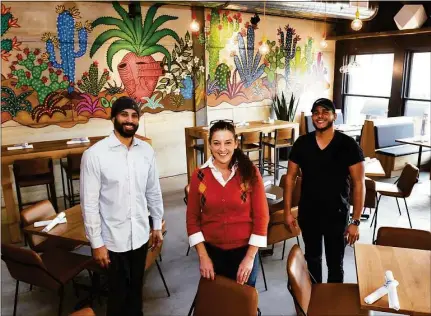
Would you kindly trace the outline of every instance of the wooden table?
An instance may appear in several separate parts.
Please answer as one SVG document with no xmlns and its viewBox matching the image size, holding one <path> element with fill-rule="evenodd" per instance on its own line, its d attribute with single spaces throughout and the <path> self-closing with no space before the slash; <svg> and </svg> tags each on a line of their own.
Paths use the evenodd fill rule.
<svg viewBox="0 0 431 316">
<path fill-rule="evenodd" d="M 417 166 L 420 170 L 422 151 L 422 147 L 424 147 L 431 148 L 430 140 L 429 137 L 431 136 L 427 135 L 423 137 L 425 141 L 420 141 L 421 136 L 418 136 L 411 138 L 396 139 L 396 142 L 399 142 L 404 144 L 408 144 L 412 145 L 419 146 L 419 149 Z"/>
<path fill-rule="evenodd" d="M 365 176 L 370 177 L 385 177 L 385 172 L 379 160 L 375 158 L 370 158 L 372 159 L 366 159 L 365 163 L 364 161 Z"/>
<path fill-rule="evenodd" d="M 206 126 L 199 126 L 197 127 L 191 127 L 185 128 L 185 138 L 186 150 L 187 168 L 188 180 L 190 183 L 190 179 L 193 172 L 197 167 L 196 157 L 196 153 L 193 147 L 198 139 L 202 139 L 204 143 L 204 159 L 207 160 L 211 154 L 209 147 L 209 128 Z M 263 123 L 263 121 L 250 121 L 248 126 L 236 127 L 236 133 L 239 134 L 246 132 L 258 132 L 269 133 L 273 132 L 278 129 L 291 128 L 295 128 L 295 141 L 299 134 L 299 124 L 297 123 L 277 120 L 273 123 Z"/>
<path fill-rule="evenodd" d="M 70 139 L 32 143 L 34 149 L 7 150 L 7 146 L 1 146 L 1 181 L 6 210 L 6 218 L 8 225 L 9 233 L 11 240 L 13 243 L 22 241 L 19 227 L 20 215 L 13 196 L 12 182 L 9 167 L 16 160 L 25 160 L 39 158 L 45 158 L 60 159 L 65 157 L 69 154 L 83 153 L 88 148 L 100 140 L 104 139 L 107 136 L 102 136 L 98 137 L 89 137 L 90 142 L 88 143 L 68 145 L 66 142 Z M 139 135 L 135 135 L 140 139 L 145 141 L 151 144 L 151 139 Z"/>
<path fill-rule="evenodd" d="M 394 313 L 398 313 L 412 315 L 431 315 L 431 251 L 402 248 L 389 247 L 364 244 L 355 244 L 355 255 L 357 274 L 360 296 L 360 304 L 362 309 Z M 392 270 L 395 279 L 400 283 L 397 289 L 400 305 L 400 311 L 389 309 L 388 299 L 387 295 L 372 304 L 366 304 L 363 299 L 380 287 L 385 283 L 385 271 Z"/>
<path fill-rule="evenodd" d="M 271 184 L 265 187 L 265 193 L 268 193 L 273 194 L 277 197 L 275 199 L 271 199 L 267 198 L 268 205 L 273 205 L 278 203 L 282 201 L 283 199 L 283 190 L 281 187 L 277 186 Z"/>
</svg>

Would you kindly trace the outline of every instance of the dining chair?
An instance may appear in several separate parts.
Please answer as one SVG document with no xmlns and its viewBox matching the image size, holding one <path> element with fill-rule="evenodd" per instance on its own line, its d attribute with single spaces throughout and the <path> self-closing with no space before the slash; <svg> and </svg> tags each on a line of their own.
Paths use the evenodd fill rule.
<svg viewBox="0 0 431 316">
<path fill-rule="evenodd" d="M 1 258 L 5 263 L 11 275 L 16 281 L 13 315 L 16 315 L 18 299 L 19 281 L 40 287 L 58 292 L 60 298 L 58 310 L 58 315 L 61 315 L 64 295 L 64 287 L 69 281 L 73 281 L 73 278 L 86 268 L 89 262 L 92 261 L 92 257 L 77 254 L 58 249 L 45 252 L 41 255 L 32 250 L 2 243 L 1 246 Z"/>
<path fill-rule="evenodd" d="M 217 275 L 214 280 L 210 280 L 203 278 L 200 279 L 198 290 L 189 312 L 188 316 L 192 315 L 197 316 L 253 316 L 260 315 L 260 311 L 258 309 L 258 295 L 257 291 L 254 287 L 239 284 L 235 281 L 221 275 Z"/>
<path fill-rule="evenodd" d="M 395 247 L 415 249 L 426 250 L 431 250 L 431 232 L 429 231 L 413 229 L 393 227 L 380 227 L 377 234 L 376 245 Z"/>
<path fill-rule="evenodd" d="M 377 204 L 374 215 L 371 224 L 372 225 L 374 221 L 373 238 L 373 242 L 375 242 L 375 236 L 377 225 L 377 223 L 379 204 L 382 196 L 394 197 L 397 202 L 399 212 L 401 212 L 398 202 L 398 198 L 403 198 L 405 205 L 410 226 L 412 229 L 412 225 L 410 217 L 409 210 L 407 205 L 406 198 L 410 196 L 414 186 L 418 182 L 419 174 L 419 169 L 415 166 L 409 163 L 407 163 L 403 169 L 401 174 L 396 183 L 375 182 L 376 186 L 376 192 L 380 195 L 378 199 Z"/>
<path fill-rule="evenodd" d="M 240 145 L 241 150 L 249 157 L 251 152 L 258 152 L 258 170 L 259 168 L 261 174 L 263 174 L 263 159 L 264 155 L 263 146 L 262 140 L 263 134 L 262 132 L 246 132 L 241 134 L 241 138 Z"/>
<path fill-rule="evenodd" d="M 80 177 L 80 166 L 83 153 L 79 154 L 67 154 L 66 160 L 60 159 L 61 173 L 63 192 L 64 208 L 67 209 L 66 201 L 70 202 L 69 203 L 69 207 L 76 205 L 80 197 L 79 193 L 75 193 L 73 182 L 75 181 L 79 181 Z M 66 187 L 64 181 L 64 174 L 65 172 L 67 187 L 67 194 L 66 191 Z"/>
<path fill-rule="evenodd" d="M 360 303 L 359 288 L 357 284 L 329 283 L 323 283 L 317 284 L 312 282 L 311 276 L 308 270 L 305 258 L 301 250 L 298 245 L 294 245 L 291 250 L 288 257 L 286 267 L 288 278 L 287 287 L 293 298 L 297 315 L 302 316 L 343 316 L 348 315 L 352 316 L 357 315 L 370 315 L 369 311 L 361 310 Z"/>
</svg>

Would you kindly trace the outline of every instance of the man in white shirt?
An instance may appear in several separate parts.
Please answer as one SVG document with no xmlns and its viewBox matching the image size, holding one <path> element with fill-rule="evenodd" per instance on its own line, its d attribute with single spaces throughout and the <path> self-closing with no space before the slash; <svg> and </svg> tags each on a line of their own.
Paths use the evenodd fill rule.
<svg viewBox="0 0 431 316">
<path fill-rule="evenodd" d="M 81 204 L 85 227 L 87 236 L 91 244 L 94 259 L 104 268 L 108 268 L 109 289 L 107 315 L 142 315 L 142 296 L 143 278 L 149 238 L 152 237 L 152 248 L 160 246 L 163 240 L 162 231 L 163 204 L 154 151 L 150 145 L 134 136 L 139 126 L 139 108 L 133 99 L 126 97 L 121 97 L 112 104 L 111 118 L 114 125 L 114 130 L 112 134 L 94 145 L 84 152 L 81 164 Z M 150 237 L 149 215 L 153 223 L 153 230 Z"/>
</svg>

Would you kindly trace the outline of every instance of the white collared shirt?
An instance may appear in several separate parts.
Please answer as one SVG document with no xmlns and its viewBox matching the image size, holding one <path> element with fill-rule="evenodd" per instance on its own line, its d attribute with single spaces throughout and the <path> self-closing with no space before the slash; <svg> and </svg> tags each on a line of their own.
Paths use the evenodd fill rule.
<svg viewBox="0 0 431 316">
<path fill-rule="evenodd" d="M 154 150 L 149 144 L 135 137 L 129 149 L 121 143 L 113 131 L 110 136 L 98 142 L 83 153 L 81 164 L 80 187 L 81 205 L 86 233 L 92 248 L 98 248 L 104 245 L 112 252 L 124 252 L 139 248 L 149 240 L 149 214 L 152 218 L 154 229 L 158 230 L 162 229 L 163 204 Z"/>
<path fill-rule="evenodd" d="M 225 187 L 228 182 L 234 177 L 237 169 L 237 164 L 234 164 L 234 165 L 231 170 L 231 173 L 227 180 L 224 180 L 221 170 L 220 172 L 214 164 L 214 157 L 212 156 L 199 168 L 201 169 L 209 167 L 215 179 L 224 187 Z"/>
</svg>

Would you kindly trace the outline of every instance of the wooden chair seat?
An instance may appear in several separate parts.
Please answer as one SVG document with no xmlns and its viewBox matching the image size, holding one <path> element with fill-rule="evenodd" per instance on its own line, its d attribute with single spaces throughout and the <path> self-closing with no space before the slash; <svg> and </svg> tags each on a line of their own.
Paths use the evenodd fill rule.
<svg viewBox="0 0 431 316">
<path fill-rule="evenodd" d="M 277 139 L 277 140 L 273 137 L 269 137 L 265 136 L 267 137 L 263 137 L 262 142 L 264 144 L 267 146 L 280 148 L 285 147 L 289 147 L 293 146 L 292 142 L 290 140 L 284 139 Z"/>
<path fill-rule="evenodd" d="M 244 144 L 242 147 L 242 151 L 244 152 L 248 152 L 261 150 L 261 146 L 258 144 Z"/>
<path fill-rule="evenodd" d="M 352 315 L 369 315 L 369 312 L 360 308 L 360 301 L 359 288 L 357 284 L 346 284 L 326 283 L 324 284 L 313 284 L 312 286 L 310 303 L 308 307 L 308 316 L 334 316 L 341 315 L 339 316 Z"/>
<path fill-rule="evenodd" d="M 398 188 L 396 184 L 380 182 L 375 182 L 376 187 L 376 191 L 380 194 L 382 194 L 386 196 L 399 197 L 403 197 L 404 195 L 402 191 Z"/>
<path fill-rule="evenodd" d="M 270 245 L 292 238 L 299 236 L 301 233 L 299 227 L 294 231 L 290 231 L 284 224 L 284 210 L 280 210 L 271 214 L 270 219 L 267 236 L 267 244 Z M 291 209 L 292 214 L 296 219 L 298 215 L 298 208 L 296 207 Z"/>
<path fill-rule="evenodd" d="M 33 186 L 50 184 L 54 181 L 53 176 L 52 174 L 37 174 L 39 175 L 27 176 L 23 176 L 19 178 L 18 185 L 21 187 L 28 187 Z"/>
</svg>

